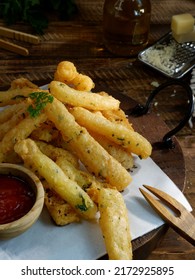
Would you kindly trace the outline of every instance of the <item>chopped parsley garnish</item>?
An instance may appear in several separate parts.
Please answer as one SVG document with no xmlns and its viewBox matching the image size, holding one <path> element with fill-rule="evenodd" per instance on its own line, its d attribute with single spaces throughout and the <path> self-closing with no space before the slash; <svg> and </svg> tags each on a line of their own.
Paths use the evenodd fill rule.
<svg viewBox="0 0 195 280">
<path fill-rule="evenodd" d="M 35 117 L 39 116 L 42 111 L 48 103 L 52 103 L 54 98 L 52 98 L 54 97 L 46 92 L 34 92 L 29 95 L 29 96 L 34 102 L 33 104 L 28 107 L 28 109 L 27 109 L 31 117 Z"/>
<path fill-rule="evenodd" d="M 82 204 L 75 205 L 77 206 L 75 207 L 82 211 L 87 211 L 88 209 L 87 205 L 86 205 L 84 197 L 81 195 L 80 195 L 82 200 Z"/>
</svg>

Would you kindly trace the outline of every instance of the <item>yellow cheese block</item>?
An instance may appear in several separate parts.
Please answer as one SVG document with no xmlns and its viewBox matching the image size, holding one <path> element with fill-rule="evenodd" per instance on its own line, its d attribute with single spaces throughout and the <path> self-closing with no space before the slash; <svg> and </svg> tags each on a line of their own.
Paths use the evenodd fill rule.
<svg viewBox="0 0 195 280">
<path fill-rule="evenodd" d="M 181 35 L 175 34 L 173 31 L 172 34 L 173 38 L 179 43 L 191 42 L 195 42 L 195 28 L 194 26 L 194 30 L 191 32 L 184 34 L 179 34 Z"/>
<path fill-rule="evenodd" d="M 194 27 L 194 18 L 191 14 L 185 13 L 187 14 L 180 14 L 172 16 L 171 27 L 172 32 L 177 35 L 179 35 L 187 33 L 192 32 Z"/>
</svg>

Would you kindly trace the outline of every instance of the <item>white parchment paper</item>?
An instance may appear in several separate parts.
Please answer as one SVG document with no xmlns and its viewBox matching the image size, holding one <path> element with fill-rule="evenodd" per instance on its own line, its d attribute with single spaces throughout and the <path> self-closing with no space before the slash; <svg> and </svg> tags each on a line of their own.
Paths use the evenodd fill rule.
<svg viewBox="0 0 195 280">
<path fill-rule="evenodd" d="M 85 221 L 68 225 L 63 227 L 58 227 L 52 222 L 46 209 L 45 209 L 37 222 L 26 232 L 19 236 L 9 240 L 0 240 L 0 258 L 5 260 L 10 259 L 28 260 L 41 259 L 47 260 L 56 259 L 77 260 L 96 259 L 106 253 L 104 243 L 98 223 L 94 223 Z M 137 159 L 136 157 L 135 162 L 136 167 L 132 173 L 133 181 L 123 193 L 124 198 L 128 209 L 132 239 L 139 237 L 162 225 L 163 223 L 162 219 L 158 216 L 145 200 L 139 190 L 140 187 L 144 184 L 153 186 L 162 190 L 173 196 L 177 199 L 189 210 L 191 210 L 190 206 L 183 194 L 164 172 L 157 166 L 151 158 L 144 160 Z"/>
</svg>

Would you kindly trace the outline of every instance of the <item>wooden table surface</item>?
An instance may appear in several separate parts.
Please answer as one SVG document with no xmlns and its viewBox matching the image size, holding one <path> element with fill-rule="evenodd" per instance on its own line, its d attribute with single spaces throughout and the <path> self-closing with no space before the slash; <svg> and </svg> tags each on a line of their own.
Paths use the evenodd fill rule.
<svg viewBox="0 0 195 280">
<path fill-rule="evenodd" d="M 30 54 L 27 58 L 2 49 L 0 49 L 0 90 L 8 89 L 12 80 L 21 76 L 27 78 L 35 83 L 39 85 L 45 84 L 52 79 L 57 63 L 63 60 L 68 60 L 74 62 L 80 72 L 84 73 L 90 76 L 99 87 L 105 87 L 119 92 L 132 98 L 140 103 L 144 103 L 154 87 L 152 82 L 162 83 L 168 80 L 166 77 L 142 64 L 137 58 L 121 57 L 114 56 L 105 49 L 102 40 L 102 14 L 103 0 L 95 1 L 91 0 L 77 0 L 78 14 L 74 18 L 69 21 L 59 21 L 54 14 L 51 16 L 48 28 L 41 37 L 41 44 L 37 45 L 31 45 L 20 41 L 20 45 L 28 47 Z M 151 0 L 152 6 L 151 33 L 150 31 L 149 45 L 170 30 L 171 15 L 175 14 L 189 12 L 195 16 L 195 5 L 194 0 L 188 0 L 184 1 L 176 0 Z M 157 246 L 149 255 L 146 259 L 170 260 L 170 259 L 195 260 L 195 250 L 193 246 L 186 241 L 171 229 L 169 229 L 159 242 Z M 195 211 L 195 136 L 194 132 L 195 122 L 194 120 L 194 127 L 190 127 L 188 124 L 176 135 L 183 152 L 186 173 L 184 187 L 184 193 Z M 174 92 L 168 91 L 157 97 L 155 104 L 152 109 L 167 125 L 172 130 L 183 116 L 184 112 L 184 107 L 186 100 L 180 91 Z M 31 33 L 32 31 L 30 27 L 22 23 L 18 23 L 10 27 L 18 30 Z M 191 76 L 191 72 L 183 78 L 189 83 Z M 5 25 L 1 19 L 0 25 Z"/>
</svg>

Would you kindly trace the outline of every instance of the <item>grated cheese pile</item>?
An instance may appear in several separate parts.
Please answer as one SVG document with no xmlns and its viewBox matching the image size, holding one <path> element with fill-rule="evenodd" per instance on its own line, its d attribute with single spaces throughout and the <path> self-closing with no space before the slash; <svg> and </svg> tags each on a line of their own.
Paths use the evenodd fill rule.
<svg viewBox="0 0 195 280">
<path fill-rule="evenodd" d="M 142 57 L 144 61 L 163 71 L 168 74 L 173 74 L 178 63 L 174 62 L 174 57 L 176 53 L 176 43 L 173 41 L 171 41 L 169 45 L 164 45 L 160 44 L 155 47 L 152 47 L 148 49 L 144 52 L 143 57 Z"/>
</svg>

